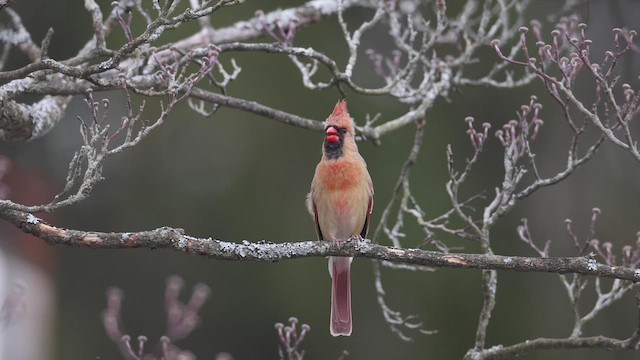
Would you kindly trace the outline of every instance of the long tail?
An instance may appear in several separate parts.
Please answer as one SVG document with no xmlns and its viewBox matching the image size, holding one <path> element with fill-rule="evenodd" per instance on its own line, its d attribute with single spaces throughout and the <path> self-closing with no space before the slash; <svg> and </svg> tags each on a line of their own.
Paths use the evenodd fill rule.
<svg viewBox="0 0 640 360">
<path fill-rule="evenodd" d="M 350 286 L 350 268 L 352 257 L 329 257 L 329 271 L 332 278 L 331 316 L 330 323 L 330 333 L 334 336 L 350 336 L 352 331 L 352 324 Z"/>
</svg>

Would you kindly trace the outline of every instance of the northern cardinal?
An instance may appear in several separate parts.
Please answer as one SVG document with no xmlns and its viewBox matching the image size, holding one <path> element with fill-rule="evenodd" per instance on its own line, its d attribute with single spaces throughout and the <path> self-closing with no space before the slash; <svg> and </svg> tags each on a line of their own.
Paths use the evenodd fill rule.
<svg viewBox="0 0 640 360">
<path fill-rule="evenodd" d="M 372 182 L 363 157 L 359 154 L 355 139 L 354 123 L 347 110 L 346 100 L 342 100 L 336 104 L 333 111 L 325 121 L 325 136 L 322 149 L 322 157 L 316 168 L 310 191 L 307 197 L 307 207 L 315 222 L 318 239 L 327 241 L 342 242 L 352 238 L 366 238 L 368 232 L 373 201 L 373 191 Z M 351 298 L 350 293 L 350 267 L 353 257 L 329 257 L 329 271 L 332 281 L 330 332 L 334 336 L 349 336 L 352 331 Z"/>
</svg>

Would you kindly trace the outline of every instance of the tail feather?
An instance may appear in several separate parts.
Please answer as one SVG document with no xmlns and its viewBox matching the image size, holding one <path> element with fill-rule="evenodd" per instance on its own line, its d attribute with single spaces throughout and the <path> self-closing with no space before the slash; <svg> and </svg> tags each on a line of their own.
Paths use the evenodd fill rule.
<svg viewBox="0 0 640 360">
<path fill-rule="evenodd" d="M 329 257 L 329 267 L 332 280 L 331 314 L 330 327 L 330 333 L 334 336 L 350 336 L 352 331 L 351 299 L 350 292 L 350 267 L 352 258 L 348 257 Z"/>
</svg>

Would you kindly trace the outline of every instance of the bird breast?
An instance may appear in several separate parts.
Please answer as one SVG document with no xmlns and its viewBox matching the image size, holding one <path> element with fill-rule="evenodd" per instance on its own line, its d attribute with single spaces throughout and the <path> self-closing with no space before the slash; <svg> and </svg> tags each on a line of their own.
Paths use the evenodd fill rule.
<svg viewBox="0 0 640 360">
<path fill-rule="evenodd" d="M 320 163 L 317 171 L 318 183 L 313 195 L 318 215 L 318 222 L 325 240 L 342 241 L 361 232 L 367 217 L 368 204 L 371 193 L 371 181 L 366 170 L 365 165 L 361 163 L 337 160 Z"/>
</svg>

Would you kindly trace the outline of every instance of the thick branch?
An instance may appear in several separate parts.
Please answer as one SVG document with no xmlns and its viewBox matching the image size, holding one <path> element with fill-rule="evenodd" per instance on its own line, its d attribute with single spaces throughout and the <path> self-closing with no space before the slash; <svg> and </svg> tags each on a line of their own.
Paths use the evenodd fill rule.
<svg viewBox="0 0 640 360">
<path fill-rule="evenodd" d="M 212 43 L 217 44 L 239 41 L 244 41 L 261 37 L 265 34 L 263 28 L 264 24 L 273 24 L 277 22 L 281 27 L 287 27 L 292 19 L 296 19 L 297 26 L 301 27 L 305 27 L 321 20 L 325 17 L 332 15 L 338 11 L 338 6 L 336 1 L 330 0 L 311 0 L 300 6 L 283 9 L 279 9 L 271 12 L 253 17 L 244 21 L 239 21 L 232 25 L 227 27 L 218 28 L 213 31 L 210 29 L 204 29 L 197 33 L 175 43 L 176 47 L 184 50 Z M 343 7 L 352 7 L 356 6 L 367 7 L 375 7 L 375 1 L 359 0 L 347 2 Z"/>
<path fill-rule="evenodd" d="M 14 1 L 15 0 L 0 0 L 0 11 L 1 11 L 5 8 L 10 6 Z"/>
<path fill-rule="evenodd" d="M 479 358 L 482 359 L 507 359 L 537 350 L 546 349 L 568 349 L 591 348 L 598 348 L 612 350 L 637 350 L 640 343 L 638 332 L 630 338 L 625 340 L 621 340 L 600 336 L 559 339 L 541 338 L 536 339 L 510 346 L 487 349 Z"/>
<path fill-rule="evenodd" d="M 309 257 L 344 256 L 362 257 L 400 263 L 438 267 L 506 270 L 527 272 L 574 273 L 635 281 L 640 280 L 640 269 L 611 266 L 599 263 L 590 257 L 536 258 L 478 254 L 446 253 L 416 249 L 402 249 L 375 244 L 365 240 L 354 240 L 339 244 L 329 242 L 309 241 L 290 243 L 250 243 L 244 240 L 242 244 L 213 239 L 198 238 L 186 235 L 182 229 L 165 227 L 149 231 L 112 233 L 95 232 L 66 229 L 50 225 L 29 213 L 5 209 L 0 211 L 0 217 L 16 226 L 26 233 L 30 233 L 52 245 L 63 245 L 77 247 L 119 249 L 131 248 L 170 249 L 190 254 L 210 257 L 218 260 L 235 261 L 272 262 L 289 259 Z"/>
<path fill-rule="evenodd" d="M 28 105 L 9 100 L 8 101 L 0 97 L 0 139 L 15 142 L 19 142 L 37 138 L 45 134 L 55 126 L 62 117 L 65 109 L 71 98 L 70 96 L 46 96 L 35 104 Z"/>
</svg>

